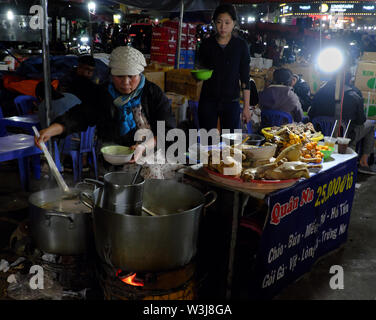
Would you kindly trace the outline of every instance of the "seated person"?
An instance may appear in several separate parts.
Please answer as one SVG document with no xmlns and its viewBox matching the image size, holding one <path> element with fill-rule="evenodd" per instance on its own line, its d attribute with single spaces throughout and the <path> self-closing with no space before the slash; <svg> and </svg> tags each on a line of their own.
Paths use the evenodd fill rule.
<svg viewBox="0 0 376 320">
<path fill-rule="evenodd" d="M 303 118 L 303 112 L 301 104 L 298 97 L 293 90 L 292 86 L 292 82 L 293 74 L 289 69 L 281 68 L 274 71 L 273 76 L 273 83 L 269 86 L 259 93 L 259 105 L 261 109 L 267 109 L 283 111 L 291 114 L 294 122 L 301 122 Z"/>
<path fill-rule="evenodd" d="M 308 111 L 308 109 L 311 105 L 311 99 L 310 88 L 307 82 L 302 79 L 302 77 L 296 74 L 293 74 L 292 82 L 292 86 L 294 91 L 299 98 L 303 111 Z"/>
<path fill-rule="evenodd" d="M 78 58 L 78 65 L 79 66 L 75 67 L 60 79 L 60 83 L 61 91 L 71 93 L 78 97 L 81 101 L 86 103 L 91 104 L 95 103 L 93 96 L 93 92 L 95 92 L 98 90 L 98 86 L 93 82 L 93 77 L 95 70 L 96 63 L 94 58 L 89 55 L 85 55 Z"/>
<path fill-rule="evenodd" d="M 51 100 L 50 120 L 51 122 L 57 117 L 63 114 L 68 110 L 74 106 L 81 103 L 81 100 L 74 95 L 69 93 L 61 93 L 57 90 L 51 85 L 51 94 L 52 102 Z M 46 109 L 45 100 L 45 94 L 44 81 L 42 81 L 37 84 L 35 91 L 36 98 L 40 101 L 38 108 L 38 114 L 42 129 L 47 127 Z"/>
<path fill-rule="evenodd" d="M 359 167 L 358 171 L 367 174 L 376 174 L 376 173 L 368 164 L 368 159 L 370 154 L 373 153 L 374 143 L 374 137 L 375 127 L 374 122 L 370 120 L 366 120 L 364 109 L 364 103 L 362 98 L 357 92 L 358 89 L 354 90 L 349 84 L 350 77 L 345 77 L 345 82 L 342 112 L 342 119 L 346 122 L 351 120 L 347 135 L 347 137 L 351 139 L 349 146 L 354 150 L 356 149 L 356 144 L 363 139 L 362 152 L 359 162 Z M 310 119 L 319 116 L 324 116 L 335 117 L 335 78 L 326 83 L 315 95 L 312 102 L 312 105 L 308 113 Z"/>
</svg>

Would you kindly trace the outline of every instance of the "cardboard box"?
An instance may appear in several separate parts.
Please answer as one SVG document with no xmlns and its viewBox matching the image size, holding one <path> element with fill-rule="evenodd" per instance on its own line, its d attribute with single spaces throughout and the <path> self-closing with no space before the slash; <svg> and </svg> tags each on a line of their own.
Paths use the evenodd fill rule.
<svg viewBox="0 0 376 320">
<path fill-rule="evenodd" d="M 321 85 L 320 75 L 318 71 L 316 70 L 315 70 L 314 66 L 306 64 L 301 64 L 296 63 L 292 64 L 289 64 L 282 66 L 289 69 L 295 74 L 301 75 L 304 80 L 309 84 L 311 92 L 311 94 L 314 94 L 320 89 Z"/>
<path fill-rule="evenodd" d="M 172 92 L 166 92 L 166 94 L 167 98 L 171 100 L 171 106 L 172 110 L 175 115 L 175 117 L 177 124 L 185 120 L 187 120 L 188 97 L 184 95 L 179 94 Z"/>
<path fill-rule="evenodd" d="M 192 24 L 189 23 L 188 26 L 188 35 L 192 35 L 195 36 L 196 34 L 196 25 Z"/>
<path fill-rule="evenodd" d="M 152 40 L 160 40 L 173 41 L 177 41 L 177 39 L 178 35 L 176 30 L 172 28 L 166 27 L 153 27 L 152 32 Z"/>
<path fill-rule="evenodd" d="M 153 62 L 149 64 L 148 64 L 146 68 L 145 67 L 145 72 L 149 71 L 150 72 L 163 71 L 165 72 L 174 69 L 174 67 L 170 65 L 162 63 Z"/>
<path fill-rule="evenodd" d="M 152 40 L 151 45 L 151 53 L 160 53 L 167 54 L 169 53 L 174 54 L 176 53 L 177 43 L 176 41 L 170 41 L 156 40 Z"/>
<path fill-rule="evenodd" d="M 362 91 L 362 93 L 364 101 L 364 106 L 365 112 L 368 117 L 371 117 L 376 115 L 376 91 Z"/>
<path fill-rule="evenodd" d="M 191 69 L 177 69 L 166 72 L 166 91 L 169 91 L 187 96 L 191 100 L 198 101 L 199 99 L 202 87 L 203 81 L 197 81 L 191 74 Z"/>
<path fill-rule="evenodd" d="M 376 52 L 364 52 L 362 56 L 360 58 L 361 61 L 376 61 Z"/>
<path fill-rule="evenodd" d="M 355 85 L 358 89 L 362 91 L 366 91 L 373 90 L 376 86 L 376 63 L 371 62 L 359 61 L 355 77 Z"/>
<path fill-rule="evenodd" d="M 161 71 L 154 72 L 152 71 L 145 71 L 144 74 L 147 80 L 148 80 L 154 83 L 159 86 L 162 90 L 163 92 L 165 89 L 165 72 Z"/>
<path fill-rule="evenodd" d="M 179 21 L 165 21 L 163 24 L 163 26 L 169 27 L 175 29 L 178 33 L 179 25 Z M 182 34 L 187 35 L 188 33 L 188 27 L 187 23 L 182 23 Z"/>
</svg>

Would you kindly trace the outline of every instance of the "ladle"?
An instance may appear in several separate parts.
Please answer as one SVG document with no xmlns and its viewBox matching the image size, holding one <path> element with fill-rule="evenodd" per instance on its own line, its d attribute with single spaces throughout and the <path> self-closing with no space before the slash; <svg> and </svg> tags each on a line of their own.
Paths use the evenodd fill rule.
<svg viewBox="0 0 376 320">
<path fill-rule="evenodd" d="M 136 183 L 138 177 L 142 168 L 142 167 L 143 166 L 139 165 L 136 172 L 135 177 L 134 175 L 133 179 L 131 183 L 132 185 Z M 148 214 L 152 216 L 158 216 L 158 214 L 142 206 L 142 210 Z"/>
<path fill-rule="evenodd" d="M 134 185 L 135 184 L 140 172 L 142 168 L 142 167 L 143 166 L 139 165 L 136 172 L 135 176 L 134 176 L 132 181 L 131 184 L 132 185 Z"/>
<path fill-rule="evenodd" d="M 68 186 L 65 182 L 62 176 L 58 170 L 55 163 L 52 158 L 44 142 L 40 142 L 40 146 L 41 146 L 47 160 L 47 161 L 52 173 L 56 180 L 58 185 L 65 195 L 65 197 L 69 197 L 74 196 L 77 194 L 70 190 Z M 36 137 L 39 138 L 40 136 L 39 132 L 35 126 L 32 127 Z"/>
</svg>

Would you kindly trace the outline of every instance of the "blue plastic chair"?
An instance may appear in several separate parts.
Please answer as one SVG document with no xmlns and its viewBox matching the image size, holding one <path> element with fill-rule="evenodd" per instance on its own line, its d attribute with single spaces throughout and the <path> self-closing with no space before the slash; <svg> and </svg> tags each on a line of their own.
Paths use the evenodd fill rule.
<svg viewBox="0 0 376 320">
<path fill-rule="evenodd" d="M 261 124 L 262 128 L 266 127 L 279 126 L 284 125 L 282 124 L 292 123 L 293 121 L 292 115 L 288 113 L 283 111 L 267 109 L 262 109 L 261 112 Z"/>
<path fill-rule="evenodd" d="M 96 155 L 95 149 L 94 138 L 95 131 L 96 127 L 95 126 L 91 127 L 88 127 L 87 131 L 81 132 L 80 143 L 80 150 L 71 150 L 71 135 L 67 136 L 65 139 L 63 150 L 60 152 L 63 154 L 67 154 L 71 156 L 73 164 L 73 173 L 75 182 L 81 179 L 81 175 L 83 167 L 82 161 L 82 157 L 83 153 L 88 153 L 90 160 L 92 160 L 94 166 L 95 174 L 96 179 L 98 179 L 98 175 Z M 56 160 L 56 156 L 58 153 L 57 151 L 58 149 L 56 141 L 55 142 L 55 162 Z M 57 166 L 60 171 L 61 169 L 60 160 Z"/>
<path fill-rule="evenodd" d="M 324 135 L 325 136 L 330 136 L 333 129 L 335 123 L 335 119 L 334 117 L 324 116 L 319 116 L 311 119 L 312 124 L 313 124 L 316 131 L 321 131 Z"/>
<path fill-rule="evenodd" d="M 38 102 L 38 99 L 33 96 L 27 95 L 19 95 L 21 96 L 17 96 L 14 100 L 14 103 L 16 107 L 19 116 L 24 115 L 30 114 L 34 106 L 33 102 Z"/>
<path fill-rule="evenodd" d="M 325 136 L 330 136 L 332 132 L 335 122 L 336 119 L 334 117 L 324 116 L 318 116 L 311 119 L 312 124 L 313 124 L 316 131 L 321 131 L 324 135 Z M 346 128 L 347 124 L 347 121 L 342 121 L 342 132 L 344 132 Z"/>
</svg>

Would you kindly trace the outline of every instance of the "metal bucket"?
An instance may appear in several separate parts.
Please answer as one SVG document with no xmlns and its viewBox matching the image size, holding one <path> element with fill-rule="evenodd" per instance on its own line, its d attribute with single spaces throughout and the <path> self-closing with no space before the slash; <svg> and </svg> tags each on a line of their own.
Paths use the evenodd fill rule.
<svg viewBox="0 0 376 320">
<path fill-rule="evenodd" d="M 86 179 L 83 181 L 89 181 L 103 186 L 103 190 L 102 203 L 101 207 L 115 213 L 124 214 L 141 215 L 145 179 L 139 175 L 134 185 L 131 183 L 135 175 L 124 172 L 111 172 L 104 175 L 104 182 L 91 179 Z"/>
</svg>

